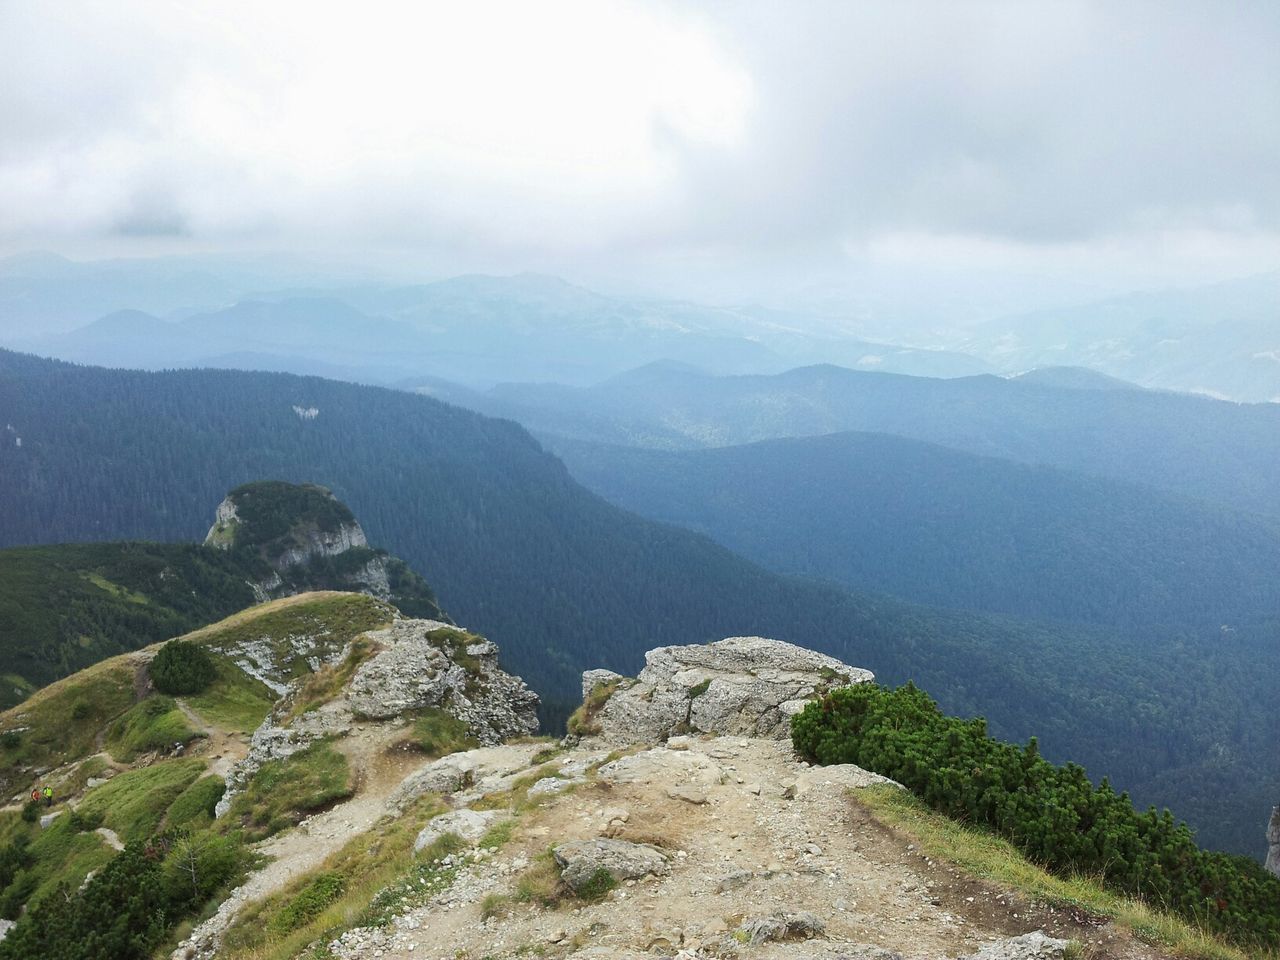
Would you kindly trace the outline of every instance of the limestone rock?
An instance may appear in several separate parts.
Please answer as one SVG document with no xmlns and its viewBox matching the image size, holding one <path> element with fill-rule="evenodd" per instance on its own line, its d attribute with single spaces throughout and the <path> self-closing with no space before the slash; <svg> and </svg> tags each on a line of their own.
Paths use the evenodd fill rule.
<svg viewBox="0 0 1280 960">
<path fill-rule="evenodd" d="M 735 637 L 704 645 L 659 647 L 646 653 L 646 664 L 633 685 L 619 688 L 599 710 L 594 719 L 604 739 L 617 743 L 655 742 L 683 732 L 738 735 L 781 739 L 789 735 L 789 720 L 814 695 L 833 688 L 873 680 L 873 674 L 825 655 L 786 642 L 757 637 Z M 602 682 L 593 676 L 584 675 L 584 689 Z"/>
<path fill-rule="evenodd" d="M 1040 930 L 1020 936 L 1006 939 L 987 944 L 976 952 L 965 957 L 961 960 L 1063 960 L 1069 941 L 1049 937 Z"/>
<path fill-rule="evenodd" d="M 791 939 L 806 939 L 821 935 L 825 930 L 825 924 L 815 915 L 807 911 L 784 911 L 762 917 L 747 919 L 739 928 L 752 944 Z"/>
<path fill-rule="evenodd" d="M 630 879 L 638 879 L 649 874 L 665 875 L 669 871 L 667 855 L 656 847 L 612 839 L 600 838 L 592 840 L 573 841 L 556 846 L 553 851 L 557 863 L 562 869 L 562 879 L 575 891 L 584 888 L 600 869 L 606 870 L 619 882 Z"/>
<path fill-rule="evenodd" d="M 606 669 L 593 669 L 582 672 L 582 696 L 584 700 L 599 686 L 624 679 L 621 675 Z"/>
<path fill-rule="evenodd" d="M 1273 808 L 1267 832 L 1268 850 L 1265 863 L 1266 869 L 1280 877 L 1280 806 Z"/>
<path fill-rule="evenodd" d="M 483 745 L 492 745 L 512 737 L 536 733 L 538 697 L 520 680 L 499 668 L 497 646 L 485 640 L 459 647 L 466 635 L 446 623 L 430 620 L 398 620 L 385 629 L 364 635 L 384 649 L 362 664 L 352 678 L 346 699 L 355 715 L 382 720 L 408 711 L 441 706 L 468 725 L 470 734 Z"/>
<path fill-rule="evenodd" d="M 414 852 L 418 853 L 446 834 L 454 833 L 470 844 L 474 844 L 482 837 L 498 816 L 497 811 L 477 811 L 465 808 L 436 816 L 427 823 L 415 840 Z"/>
<path fill-rule="evenodd" d="M 571 787 L 584 783 L 585 779 L 581 777 L 564 778 L 560 777 L 545 777 L 535 782 L 526 792 L 529 797 L 547 796 L 565 791 Z"/>
<path fill-rule="evenodd" d="M 812 790 L 824 791 L 858 789 L 884 783 L 899 786 L 895 781 L 852 764 L 835 764 L 827 766 L 816 766 L 803 770 L 798 774 L 794 787 L 793 796 L 801 796 Z"/>
<path fill-rule="evenodd" d="M 725 778 L 724 770 L 704 754 L 681 750 L 671 750 L 660 747 L 623 757 L 599 767 L 598 775 L 602 781 L 614 783 L 646 783 L 712 786 L 721 784 Z"/>
<path fill-rule="evenodd" d="M 415 799 L 427 793 L 451 794 L 469 785 L 473 775 L 472 766 L 462 753 L 439 759 L 410 775 L 392 792 L 387 802 L 389 807 L 402 809 Z"/>
</svg>

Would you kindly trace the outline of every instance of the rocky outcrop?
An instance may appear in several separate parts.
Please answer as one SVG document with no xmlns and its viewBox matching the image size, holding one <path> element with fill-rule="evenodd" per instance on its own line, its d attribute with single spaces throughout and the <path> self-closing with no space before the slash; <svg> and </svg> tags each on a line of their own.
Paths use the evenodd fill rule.
<svg viewBox="0 0 1280 960">
<path fill-rule="evenodd" d="M 539 698 L 520 679 L 504 672 L 498 664 L 498 649 L 494 644 L 440 621 L 399 619 L 385 629 L 367 632 L 359 638 L 373 653 L 359 665 L 343 690 L 329 701 L 292 717 L 289 693 L 253 734 L 248 755 L 229 772 L 226 790 L 216 809 L 216 816 L 224 815 L 250 778 L 267 762 L 286 758 L 322 739 L 345 736 L 358 721 L 388 721 L 429 708 L 441 709 L 467 724 L 469 735 L 484 746 L 497 744 L 511 738 L 536 733 Z M 437 771 L 432 766 L 421 772 L 425 789 L 447 792 L 465 783 L 466 773 L 446 763 Z M 347 658 L 349 646 L 334 662 Z"/>
<path fill-rule="evenodd" d="M 435 620 L 399 620 L 386 629 L 364 635 L 382 650 L 360 666 L 351 680 L 346 700 L 357 717 L 383 719 L 426 708 L 442 708 L 468 724 L 470 735 L 483 745 L 492 745 L 517 736 L 534 734 L 538 729 L 537 710 L 540 698 L 520 680 L 499 668 L 497 645 Z"/>
<path fill-rule="evenodd" d="M 330 589 L 365 593 L 381 600 L 392 602 L 410 616 L 445 619 L 428 584 L 401 559 L 369 546 L 365 532 L 348 507 L 326 488 L 317 485 L 262 481 L 237 487 L 216 507 L 215 520 L 205 540 L 205 547 L 234 552 L 246 564 L 247 581 L 258 603 L 310 590 Z"/>
<path fill-rule="evenodd" d="M 814 696 L 831 688 L 874 680 L 870 671 L 848 665 L 832 657 L 781 641 L 757 637 L 734 637 L 704 645 L 659 647 L 646 653 L 646 664 L 634 682 L 623 681 L 590 720 L 595 730 L 608 741 L 623 744 L 661 741 L 674 734 L 697 733 L 783 738 L 789 734 L 790 719 Z M 617 681 L 616 675 L 589 670 L 582 683 L 587 694 L 604 683 Z"/>
<path fill-rule="evenodd" d="M 1273 808 L 1267 832 L 1268 850 L 1265 863 L 1266 869 L 1277 876 L 1280 876 L 1280 806 Z"/>
<path fill-rule="evenodd" d="M 358 547 L 368 547 L 366 535 L 358 522 L 329 490 L 313 485 L 292 485 L 280 483 L 249 484 L 230 493 L 216 508 L 214 524 L 206 536 L 205 545 L 223 549 L 250 546 L 261 549 L 264 557 L 278 572 L 302 564 L 316 558 L 337 556 Z M 271 494 L 284 489 L 302 492 L 324 502 L 326 523 L 321 524 L 305 514 L 290 517 L 286 530 L 269 539 L 262 539 L 242 515 L 239 500 L 265 491 Z"/>
</svg>

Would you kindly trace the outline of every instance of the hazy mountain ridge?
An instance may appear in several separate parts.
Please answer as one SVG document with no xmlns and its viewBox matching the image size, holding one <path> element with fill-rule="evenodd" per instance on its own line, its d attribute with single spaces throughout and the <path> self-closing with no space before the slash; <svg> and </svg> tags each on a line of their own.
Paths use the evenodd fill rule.
<svg viewBox="0 0 1280 960">
<path fill-rule="evenodd" d="M 1075 364 L 1151 387 L 1200 393 L 1247 402 L 1280 402 L 1280 271 L 1199 287 L 1134 293 L 1081 306 L 1045 310 L 986 322 L 971 336 L 960 341 L 957 348 L 968 350 L 1007 370 L 1049 365 Z"/>
<path fill-rule="evenodd" d="M 1043 465 L 1147 485 L 1174 495 L 1202 499 L 1236 510 L 1280 517 L 1280 494 L 1271 479 L 1280 469 L 1280 405 L 1230 403 L 1166 391 L 1075 389 L 991 376 L 936 379 L 857 371 L 823 365 L 794 369 L 778 375 L 720 377 L 667 368 L 639 381 L 607 383 L 584 389 L 532 384 L 508 384 L 483 394 L 498 409 L 535 431 L 609 443 L 690 448 L 738 445 L 763 440 L 854 431 L 891 434 L 1034 465 Z"/>
<path fill-rule="evenodd" d="M 882 434 L 849 433 L 689 451 L 647 450 L 552 438 L 547 441 L 581 483 L 613 502 L 648 517 L 697 530 L 772 570 L 832 579 L 852 589 L 873 589 L 920 603 L 1051 620 L 1102 623 L 1145 631 L 1158 626 L 1208 628 L 1254 620 L 1274 612 L 1280 600 L 1273 572 L 1280 567 L 1280 523 L 1166 495 L 1146 487 L 966 453 L 941 446 Z"/>
</svg>

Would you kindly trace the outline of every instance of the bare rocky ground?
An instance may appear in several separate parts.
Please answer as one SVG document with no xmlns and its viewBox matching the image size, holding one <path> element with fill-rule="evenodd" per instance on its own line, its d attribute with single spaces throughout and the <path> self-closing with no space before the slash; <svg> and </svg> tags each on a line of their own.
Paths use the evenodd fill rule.
<svg viewBox="0 0 1280 960">
<path fill-rule="evenodd" d="M 1144 960 L 1162 955 L 1094 918 L 1038 905 L 921 855 L 910 841 L 877 822 L 858 801 L 858 790 L 882 779 L 855 767 L 811 767 L 795 759 L 788 741 L 727 737 L 678 737 L 594 768 L 609 747 L 588 741 L 552 761 L 570 787 L 545 792 L 540 805 L 520 815 L 511 841 L 490 855 L 471 855 L 450 889 L 399 914 L 390 927 L 350 931 L 328 947 L 345 960 L 432 958 L 447 960 L 532 956 L 597 958 L 708 957 L 777 958 L 952 958 L 970 955 L 987 945 L 1034 931 L 1080 942 L 1087 957 Z M 517 877 L 550 848 L 603 837 L 656 847 L 665 857 L 664 873 L 625 881 L 597 904 L 570 899 L 556 909 L 515 900 Z M 510 785 L 512 764 L 527 747 L 492 748 L 476 772 L 476 787 L 453 797 L 459 807 Z M 1061 956 L 1061 947 L 1036 954 L 1036 943 L 1023 942 L 1009 957 Z M 488 918 L 482 902 L 493 895 L 513 897 Z M 751 943 L 751 936 L 787 935 L 791 938 Z"/>
</svg>

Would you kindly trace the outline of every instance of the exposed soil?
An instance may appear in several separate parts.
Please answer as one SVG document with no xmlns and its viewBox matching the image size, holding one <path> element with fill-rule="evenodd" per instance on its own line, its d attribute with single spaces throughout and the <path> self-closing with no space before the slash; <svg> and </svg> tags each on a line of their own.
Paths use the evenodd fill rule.
<svg viewBox="0 0 1280 960">
<path fill-rule="evenodd" d="M 810 958 L 865 955 L 875 946 L 919 958 L 960 957 L 993 940 L 1037 930 L 1081 942 L 1092 959 L 1156 960 L 1161 954 L 1093 918 L 1035 904 L 917 853 L 910 841 L 875 820 L 850 789 L 858 780 L 849 768 L 809 768 L 795 761 L 788 743 L 722 738 L 688 741 L 688 750 L 656 748 L 624 760 L 621 776 L 608 766 L 595 778 L 521 816 L 514 840 L 496 857 L 466 869 L 449 892 L 402 915 L 391 928 L 349 933 L 337 952 L 350 960 L 518 956 L 534 951 L 549 957 L 719 956 Z M 512 895 L 518 873 L 551 844 L 604 835 L 661 846 L 670 855 L 671 875 L 628 882 L 600 903 L 550 909 L 512 902 L 503 915 L 484 919 L 480 903 L 487 894 Z M 810 911 L 825 924 L 825 934 L 813 940 L 744 945 L 731 935 L 743 920 L 779 911 Z M 582 766 L 581 751 L 560 756 L 555 763 Z M 669 794 L 683 784 L 696 801 L 676 798 Z"/>
</svg>

